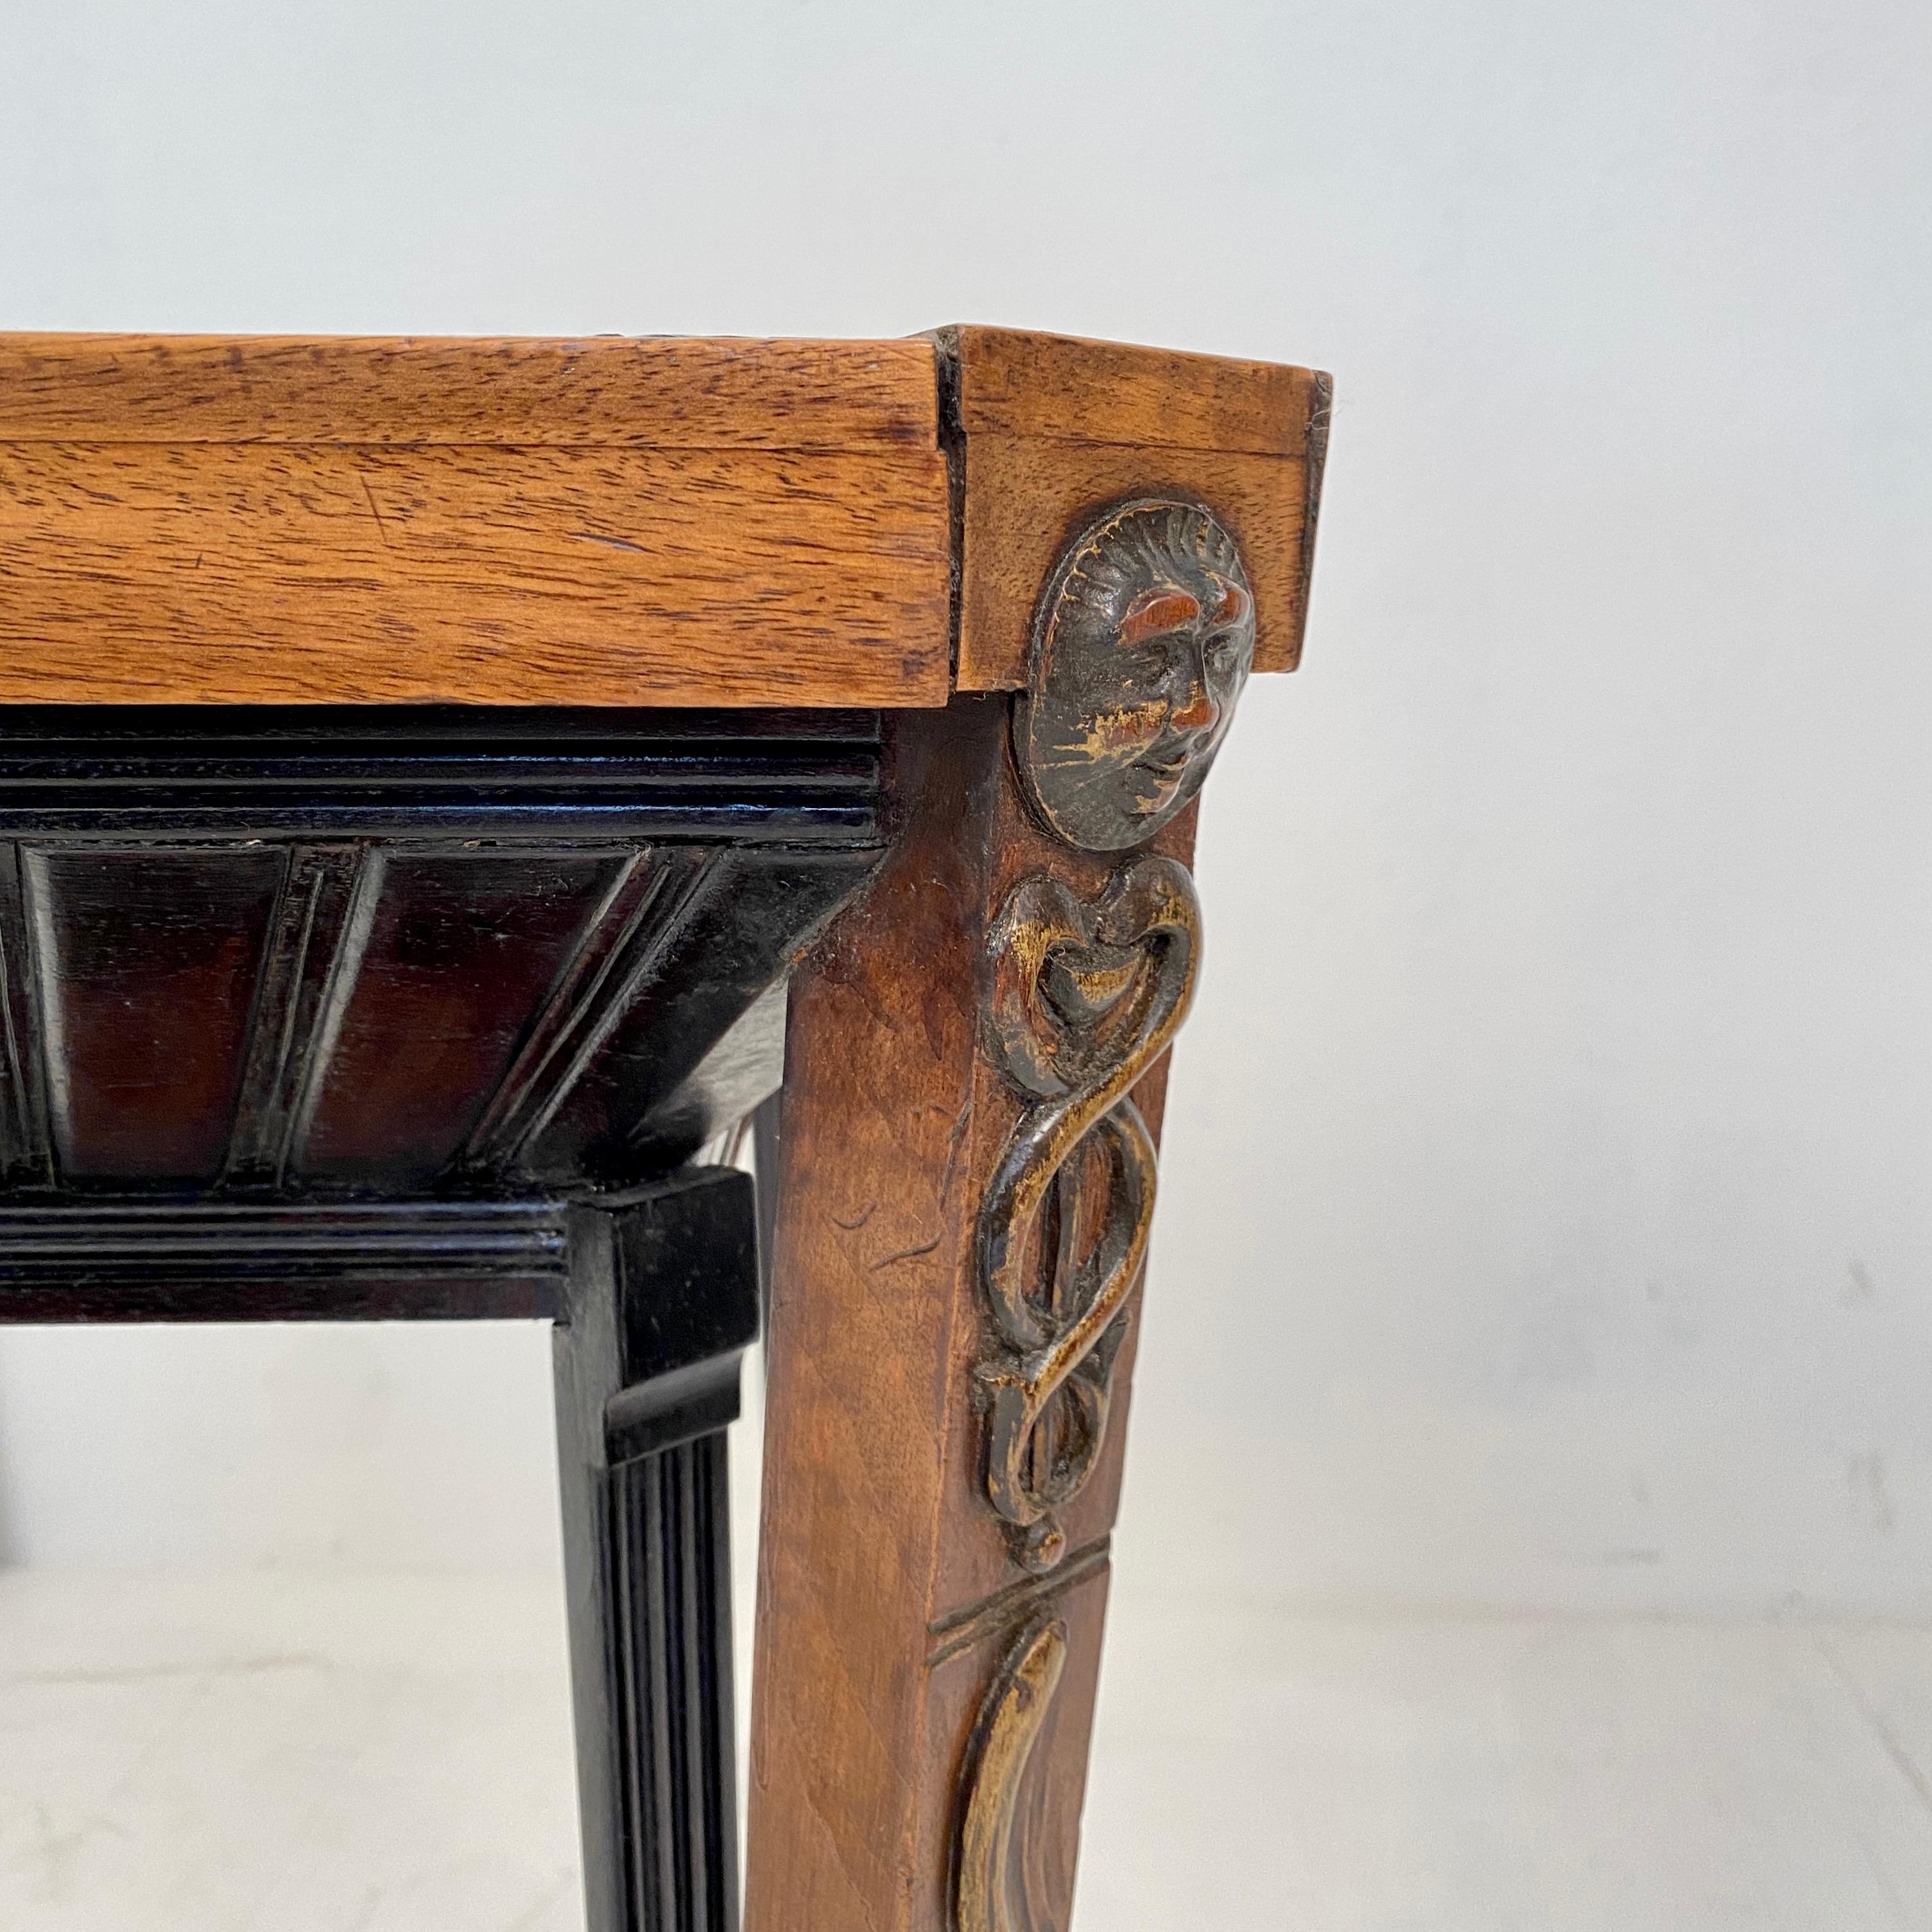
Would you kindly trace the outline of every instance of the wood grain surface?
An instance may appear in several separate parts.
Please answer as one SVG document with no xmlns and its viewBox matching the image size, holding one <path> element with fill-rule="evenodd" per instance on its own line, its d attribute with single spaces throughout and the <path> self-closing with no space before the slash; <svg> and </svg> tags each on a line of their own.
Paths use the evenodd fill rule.
<svg viewBox="0 0 1932 1932">
<path fill-rule="evenodd" d="M 1204 499 L 1240 544 L 1256 599 L 1256 670 L 1292 670 L 1300 661 L 1329 406 L 1328 378 L 1308 369 L 970 326 L 941 332 L 935 339 L 948 363 L 952 415 L 963 450 L 960 626 L 955 683 L 962 690 L 1016 688 L 1023 684 L 1035 599 L 1061 547 L 1090 516 L 1120 497 L 1174 490 Z"/>
<path fill-rule="evenodd" d="M 853 705 L 940 704 L 948 686 L 948 550 L 944 463 L 935 448 L 856 454 L 680 448 L 34 442 L 0 444 L 0 701 Z"/>
<path fill-rule="evenodd" d="M 1093 512 L 1125 496 L 1176 494 L 1204 499 L 1238 544 L 1255 596 L 1256 670 L 1292 670 L 1298 661 L 1304 604 L 1302 543 L 1306 467 L 1301 460 L 1236 453 L 1141 448 L 1123 444 L 1040 441 L 988 433 L 967 440 L 964 458 L 968 505 L 961 598 L 960 688 L 1018 688 L 1026 681 L 1026 650 L 1040 589 L 1067 542 Z"/>
<path fill-rule="evenodd" d="M 958 406 L 961 425 L 968 436 L 986 432 L 1079 442 L 1116 441 L 1138 448 L 1214 451 L 1300 458 L 1305 454 L 1307 422 L 1320 382 L 1317 372 L 1298 367 L 983 326 L 964 326 L 952 332 L 959 355 Z"/>
<path fill-rule="evenodd" d="M 0 441 L 435 443 L 792 449 L 891 446 L 930 449 L 936 440 L 936 404 L 930 346 L 920 340 L 825 341 L 691 338 L 496 338 L 232 337 L 0 333 Z"/>
<path fill-rule="evenodd" d="M 950 692 L 1018 687 L 1034 601 L 1052 558 L 1080 520 L 1120 495 L 1172 488 L 1204 497 L 1241 542 L 1257 599 L 1257 669 L 1291 669 L 1300 652 L 1327 406 L 1325 380 L 1303 369 L 970 327 L 902 342 L 598 338 L 562 340 L 0 334 L 0 703 L 60 700 L 938 706 Z"/>
<path fill-rule="evenodd" d="M 904 820 L 878 880 L 794 979 L 791 997 L 772 1300 L 751 1771 L 747 1932 L 862 1925 L 873 1932 L 941 1932 L 968 1736 L 988 1679 L 1018 1625 L 1048 1605 L 1070 1628 L 1069 1667 L 1026 1777 L 1026 1849 L 1038 1924 L 1066 1924 L 1105 1598 L 1107 1538 L 1118 1506 L 1132 1332 L 1114 1369 L 1113 1414 L 1100 1468 L 1065 1517 L 1070 1553 L 1046 1579 L 1029 1579 L 984 1492 L 984 1427 L 974 1371 L 990 1346 L 973 1257 L 979 1200 L 1018 1114 L 1018 1100 L 980 1048 L 979 963 L 998 908 L 1021 875 L 1046 869 L 1090 896 L 1114 866 L 1046 838 L 1024 815 L 1009 770 L 1003 700 L 958 698 L 944 715 L 907 715 L 895 728 L 892 783 Z M 1154 848 L 1184 862 L 1192 849 L 1192 807 L 1160 834 Z M 1166 1060 L 1142 1080 L 1134 1098 L 1158 1134 Z"/>
</svg>

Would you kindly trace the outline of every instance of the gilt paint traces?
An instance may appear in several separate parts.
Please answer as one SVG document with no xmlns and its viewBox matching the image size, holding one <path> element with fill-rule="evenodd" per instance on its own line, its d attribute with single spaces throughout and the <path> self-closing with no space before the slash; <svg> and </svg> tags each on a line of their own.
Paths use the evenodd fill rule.
<svg viewBox="0 0 1932 1932">
<path fill-rule="evenodd" d="M 1028 690 L 1016 702 L 1013 723 L 1014 758 L 1030 807 L 1048 830 L 1082 850 L 1118 850 L 1142 844 L 1196 795 L 1227 730 L 1253 660 L 1254 598 L 1234 541 L 1205 506 L 1180 498 L 1141 498 L 1115 506 L 1082 531 L 1065 550 L 1042 596 L 1031 644 Z"/>
</svg>

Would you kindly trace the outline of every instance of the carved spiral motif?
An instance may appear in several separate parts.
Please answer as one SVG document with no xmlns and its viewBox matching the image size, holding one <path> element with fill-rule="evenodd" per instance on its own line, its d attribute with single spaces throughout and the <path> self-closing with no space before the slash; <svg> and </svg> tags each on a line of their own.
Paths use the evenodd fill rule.
<svg viewBox="0 0 1932 1932">
<path fill-rule="evenodd" d="M 1124 1310 L 1144 1258 L 1155 1190 L 1156 1156 L 1150 1135 L 1128 1094 L 1174 1036 L 1191 1002 L 1200 950 L 1199 908 L 1189 873 L 1171 859 L 1148 854 L 1118 871 L 1096 898 L 1084 902 L 1060 880 L 1036 874 L 1012 888 L 989 935 L 991 989 L 985 1017 L 988 1051 L 1008 1081 L 1030 1100 L 1006 1144 L 980 1206 L 976 1246 L 979 1280 L 1006 1354 L 981 1369 L 989 1405 L 986 1488 L 993 1508 L 1014 1531 L 1018 1560 L 1036 1572 L 1052 1568 L 1065 1550 L 1058 1514 L 1090 1478 L 1104 1442 L 1112 1364 L 1124 1332 Z"/>
</svg>

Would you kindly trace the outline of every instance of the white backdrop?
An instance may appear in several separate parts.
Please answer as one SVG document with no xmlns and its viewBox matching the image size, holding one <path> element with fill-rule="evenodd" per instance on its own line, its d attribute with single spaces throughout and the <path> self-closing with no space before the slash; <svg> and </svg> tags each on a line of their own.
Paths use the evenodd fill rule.
<svg viewBox="0 0 1932 1932">
<path fill-rule="evenodd" d="M 1210 920 L 1208 976 L 1178 1064 L 1122 1544 L 1127 1580 L 1213 1588 L 1271 1600 L 1932 1610 L 1932 14 L 1919 0 L 1366 6 L 847 6 L 27 5 L 0 20 L 0 324 L 48 328 L 878 334 L 979 319 L 1322 364 L 1337 376 L 1337 407 L 1305 671 L 1252 686 L 1209 798 L 1198 862 Z M 0 1548 L 11 1560 L 526 1565 L 554 1560 L 544 1338 L 508 1329 L 16 1333 L 0 1336 Z"/>
</svg>

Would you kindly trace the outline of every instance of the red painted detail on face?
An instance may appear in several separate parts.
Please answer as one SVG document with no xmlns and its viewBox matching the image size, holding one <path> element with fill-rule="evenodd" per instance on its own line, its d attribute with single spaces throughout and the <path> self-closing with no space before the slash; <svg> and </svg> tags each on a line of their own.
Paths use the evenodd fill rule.
<svg viewBox="0 0 1932 1932">
<path fill-rule="evenodd" d="M 1222 594 L 1214 608 L 1213 620 L 1217 626 L 1244 622 L 1252 613 L 1252 599 L 1248 591 L 1234 584 L 1223 584 Z"/>
<path fill-rule="evenodd" d="M 1202 614 L 1202 605 L 1192 595 L 1172 585 L 1152 587 L 1134 600 L 1126 614 L 1121 627 L 1121 642 L 1130 646 L 1196 622 Z"/>
</svg>

